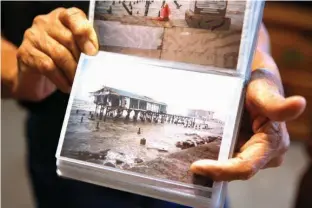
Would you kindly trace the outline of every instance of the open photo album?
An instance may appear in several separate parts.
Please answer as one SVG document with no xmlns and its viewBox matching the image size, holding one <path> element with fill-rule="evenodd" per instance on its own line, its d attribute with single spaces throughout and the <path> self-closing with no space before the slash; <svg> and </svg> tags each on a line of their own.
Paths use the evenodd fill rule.
<svg viewBox="0 0 312 208">
<path fill-rule="evenodd" d="M 93 57 L 81 54 L 65 117 L 56 155 L 59 176 L 96 184 L 102 186 L 168 201 L 193 207 L 221 208 L 225 198 L 227 182 L 215 182 L 210 178 L 194 174 L 190 170 L 191 164 L 198 160 L 205 159 L 224 161 L 232 157 L 239 130 L 242 111 L 244 106 L 245 87 L 249 80 L 252 60 L 257 42 L 257 38 L 262 16 L 264 2 L 259 0 L 212 0 L 208 1 L 182 0 L 159 1 L 153 0 L 123 1 L 94 1 L 90 1 L 89 16 L 97 34 L 100 47 L 99 53 Z"/>
</svg>

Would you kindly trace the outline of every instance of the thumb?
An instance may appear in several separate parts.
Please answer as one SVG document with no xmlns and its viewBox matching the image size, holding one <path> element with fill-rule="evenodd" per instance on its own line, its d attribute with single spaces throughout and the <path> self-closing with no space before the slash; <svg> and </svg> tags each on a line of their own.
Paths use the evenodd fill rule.
<svg viewBox="0 0 312 208">
<path fill-rule="evenodd" d="M 274 121 L 286 121 L 294 119 L 298 117 L 304 111 L 306 104 L 306 100 L 301 96 L 293 96 L 286 98 L 283 95 L 283 89 L 280 81 L 272 74 L 268 70 L 259 69 L 254 71 L 253 71 L 251 79 L 247 89 L 246 102 L 247 106 L 251 112 L 255 112 L 260 113 L 270 119 Z"/>
<path fill-rule="evenodd" d="M 275 141 L 276 137 L 268 134 L 262 133 L 258 133 L 250 139 L 236 156 L 225 161 L 211 160 L 205 159 L 196 161 L 190 165 L 191 172 L 201 175 L 210 177 L 213 181 L 225 181 L 242 180 L 246 180 L 250 178 L 254 175 L 270 161 L 274 155 L 274 151 L 277 149 L 272 148 L 270 141 Z"/>
</svg>

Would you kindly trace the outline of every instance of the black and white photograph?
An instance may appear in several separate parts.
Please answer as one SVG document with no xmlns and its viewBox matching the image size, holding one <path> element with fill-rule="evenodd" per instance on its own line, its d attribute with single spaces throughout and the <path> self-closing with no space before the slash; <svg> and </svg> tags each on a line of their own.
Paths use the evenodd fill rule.
<svg viewBox="0 0 312 208">
<path fill-rule="evenodd" d="M 198 159 L 218 159 L 224 128 L 236 82 L 232 77 L 212 74 L 180 70 L 134 62 L 118 61 L 104 55 L 95 59 L 86 59 L 77 73 L 75 88 L 73 92 L 73 100 L 67 125 L 61 152 L 61 156 L 95 164 L 118 169 L 161 179 L 188 184 L 194 184 L 194 178 L 189 169 L 190 165 Z M 212 186 L 212 180 L 207 186 Z"/>
</svg>

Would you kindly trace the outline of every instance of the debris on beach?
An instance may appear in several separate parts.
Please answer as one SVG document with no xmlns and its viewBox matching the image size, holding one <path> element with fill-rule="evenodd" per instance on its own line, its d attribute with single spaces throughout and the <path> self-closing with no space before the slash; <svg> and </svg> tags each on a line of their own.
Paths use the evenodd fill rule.
<svg viewBox="0 0 312 208">
<path fill-rule="evenodd" d="M 220 142 L 222 138 L 219 136 L 199 136 L 198 134 L 194 133 L 189 133 L 191 134 L 185 133 L 186 136 L 191 136 L 192 138 L 184 140 L 185 141 L 178 141 L 175 146 L 183 150 L 186 149 L 193 147 L 195 147 L 199 145 L 207 144 L 217 140 L 220 140 Z"/>
<path fill-rule="evenodd" d="M 220 142 L 216 140 L 207 144 L 206 144 L 172 153 L 167 154 L 165 157 L 158 157 L 152 160 L 145 161 L 137 165 L 130 167 L 124 170 L 133 171 L 137 173 L 145 174 L 151 176 L 156 176 L 161 178 L 189 183 L 194 183 L 198 185 L 210 186 L 212 182 L 209 178 L 205 178 L 196 176 L 189 170 L 190 165 L 199 158 L 208 159 L 218 159 L 219 148 L 216 148 Z"/>
<path fill-rule="evenodd" d="M 140 145 L 145 145 L 146 144 L 146 140 L 147 139 L 143 138 L 140 140 Z"/>
<path fill-rule="evenodd" d="M 109 151 L 111 150 L 109 149 L 106 150 L 98 152 L 81 151 L 77 151 L 69 150 L 68 153 L 72 157 L 76 159 L 83 160 L 83 161 L 94 160 L 105 160 L 108 152 Z"/>
<path fill-rule="evenodd" d="M 109 162 L 105 162 L 107 163 L 104 163 L 104 166 L 112 167 L 115 168 L 116 167 L 113 163 Z"/>
<path fill-rule="evenodd" d="M 169 151 L 163 148 L 149 147 L 147 147 L 148 150 L 152 149 L 156 150 L 160 152 L 169 152 Z"/>
<path fill-rule="evenodd" d="M 136 163 L 142 163 L 143 161 L 143 160 L 139 158 L 135 158 L 134 161 Z"/>
<path fill-rule="evenodd" d="M 97 121 L 96 130 L 99 130 L 99 121 Z"/>
<path fill-rule="evenodd" d="M 116 164 L 119 165 L 125 163 L 125 162 L 119 159 L 116 159 Z"/>
</svg>

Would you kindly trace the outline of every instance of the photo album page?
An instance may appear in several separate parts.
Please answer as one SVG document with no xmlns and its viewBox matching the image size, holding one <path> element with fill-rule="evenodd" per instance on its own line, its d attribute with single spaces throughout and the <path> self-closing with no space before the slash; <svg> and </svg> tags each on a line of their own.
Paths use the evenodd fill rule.
<svg viewBox="0 0 312 208">
<path fill-rule="evenodd" d="M 200 159 L 218 160 L 223 150 L 225 159 L 229 157 L 232 141 L 236 126 L 235 122 L 238 111 L 244 81 L 236 76 L 237 68 L 242 48 L 241 44 L 243 27 L 245 21 L 246 1 L 214 0 L 207 1 L 177 0 L 161 1 L 145 0 L 135 1 L 94 1 L 91 13 L 93 24 L 99 40 L 100 51 L 95 57 L 83 55 L 79 63 L 64 123 L 59 152 L 59 156 L 104 171 L 108 178 L 110 173 L 115 181 L 134 180 L 126 183 L 144 183 L 148 185 L 160 186 L 197 197 L 211 197 L 214 180 L 193 174 L 190 169 L 191 164 Z"/>
</svg>

